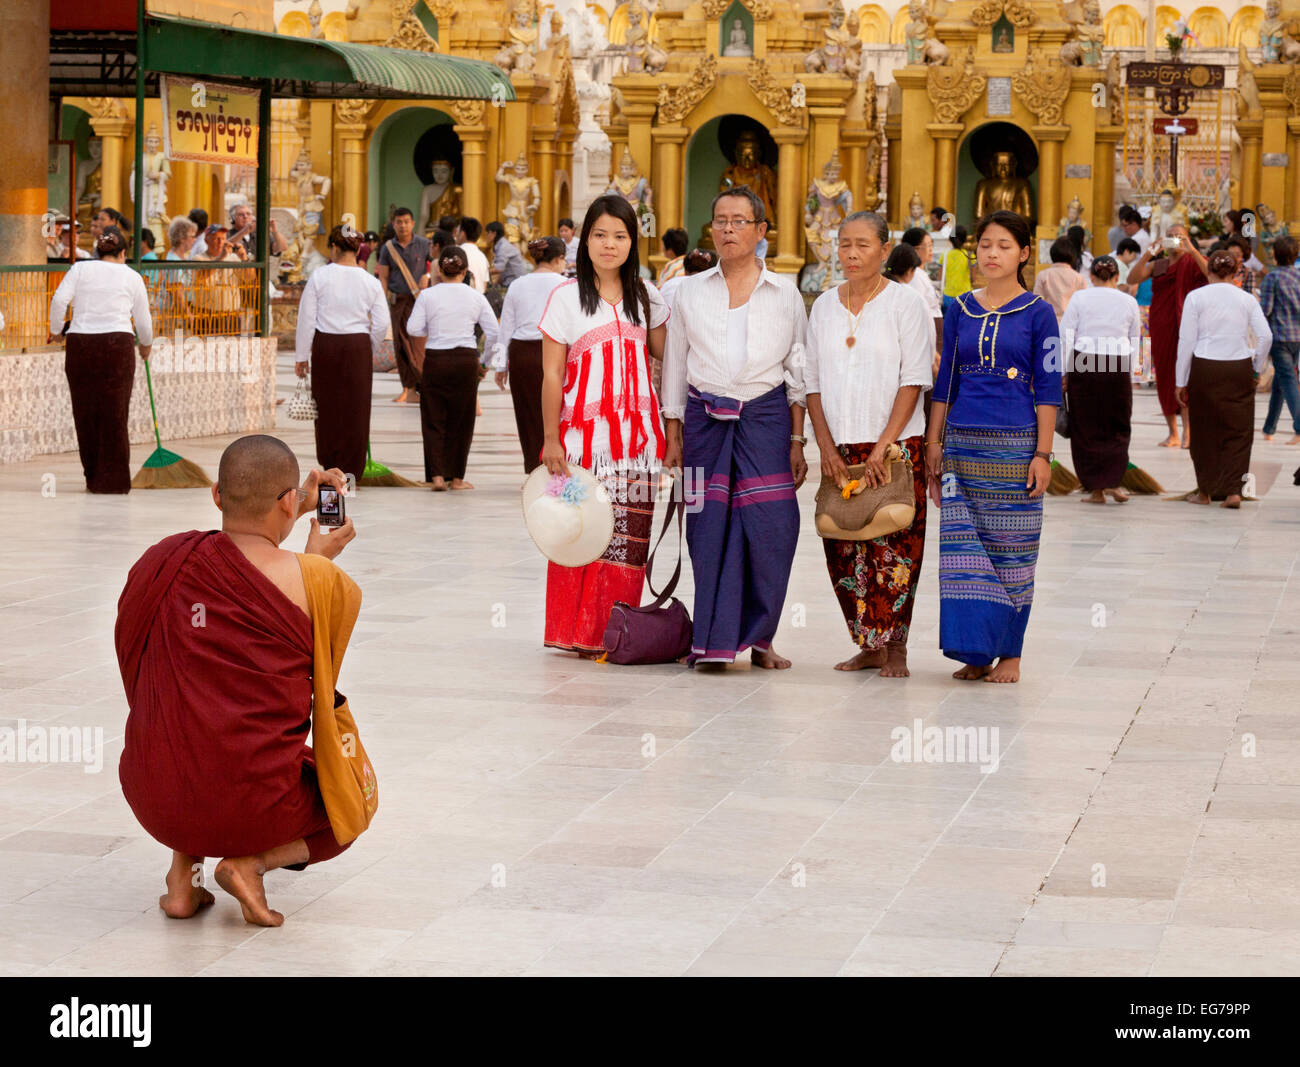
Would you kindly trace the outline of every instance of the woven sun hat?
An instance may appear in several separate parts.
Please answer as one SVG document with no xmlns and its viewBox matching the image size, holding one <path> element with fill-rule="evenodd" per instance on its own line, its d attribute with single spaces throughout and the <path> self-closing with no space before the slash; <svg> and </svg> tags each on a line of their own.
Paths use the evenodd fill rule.
<svg viewBox="0 0 1300 1067">
<path fill-rule="evenodd" d="M 523 516 L 529 535 L 546 558 L 560 566 L 581 567 L 593 562 L 604 554 L 612 540 L 614 525 L 613 509 L 606 490 L 589 471 L 570 462 L 568 476 L 550 474 L 544 465 L 535 468 L 526 480 L 522 493 Z"/>
</svg>

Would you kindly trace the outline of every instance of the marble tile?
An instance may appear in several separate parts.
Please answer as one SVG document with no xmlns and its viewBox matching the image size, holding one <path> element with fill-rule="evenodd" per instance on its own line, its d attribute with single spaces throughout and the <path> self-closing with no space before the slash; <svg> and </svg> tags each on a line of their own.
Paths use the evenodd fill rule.
<svg viewBox="0 0 1300 1067">
<path fill-rule="evenodd" d="M 1020 685 L 957 684 L 938 649 L 937 522 L 931 524 L 906 681 L 830 670 L 851 648 L 827 580 L 819 541 L 804 522 L 786 606 L 803 605 L 806 626 L 782 625 L 775 644 L 795 661 L 790 672 L 762 672 L 743 660 L 723 672 L 597 664 L 540 648 L 546 569 L 518 520 L 519 467 L 510 397 L 486 386 L 471 463 L 472 495 L 364 488 L 351 504 L 359 536 L 340 559 L 365 596 L 340 685 L 349 694 L 381 780 L 382 806 L 373 826 L 344 856 L 301 873 L 271 872 L 267 894 L 288 919 L 277 931 L 249 927 L 228 895 L 191 921 L 168 921 L 156 907 L 169 852 L 139 829 L 116 780 L 128 707 L 117 680 L 112 628 L 124 574 L 147 546 L 178 530 L 214 525 L 210 495 L 200 490 L 100 498 L 83 493 L 74 452 L 0 467 L 8 530 L 0 571 L 0 724 L 101 725 L 105 766 L 95 775 L 71 765 L 0 762 L 0 975 L 837 975 L 1294 974 L 1300 932 L 1300 723 L 1295 714 L 1300 628 L 1299 497 L 1280 475 L 1266 482 L 1260 503 L 1235 514 L 1138 498 L 1121 510 L 1050 497 Z M 923 725 L 999 729 L 999 767 L 986 775 L 975 762 L 899 763 L 891 731 Z M 376 376 L 372 434 L 376 456 L 409 477 L 422 468 L 418 412 L 391 403 L 396 381 Z M 1158 415 L 1151 391 L 1136 391 L 1133 460 L 1173 487 L 1190 481 L 1189 459 L 1154 448 Z M 181 450 L 212 472 L 229 437 L 186 439 Z M 276 431 L 307 465 L 315 454 L 310 425 L 287 423 Z M 292 389 L 292 354 L 278 354 L 280 392 Z M 44 499 L 34 487 L 47 470 L 58 477 L 59 495 Z M 688 559 L 678 594 L 690 605 L 692 577 Z M 815 485 L 799 492 L 806 520 Z"/>
</svg>

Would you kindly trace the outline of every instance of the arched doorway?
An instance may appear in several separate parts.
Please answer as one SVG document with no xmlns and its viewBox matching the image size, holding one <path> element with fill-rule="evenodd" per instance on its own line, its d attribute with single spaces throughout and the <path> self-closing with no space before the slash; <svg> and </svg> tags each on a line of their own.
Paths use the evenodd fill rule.
<svg viewBox="0 0 1300 1067">
<path fill-rule="evenodd" d="M 419 216 L 424 187 L 432 182 L 432 163 L 443 158 L 453 165 L 453 182 L 462 185 L 462 148 L 459 137 L 453 130 L 454 118 L 441 110 L 424 106 L 415 106 L 398 110 L 384 120 L 371 137 L 368 155 L 369 167 L 369 210 L 368 228 L 381 230 L 388 220 L 390 207 L 406 207 Z M 417 219 L 417 232 L 423 232 L 424 219 Z"/>
<path fill-rule="evenodd" d="M 984 124 L 969 132 L 958 151 L 956 193 L 957 201 L 956 205 L 942 205 L 954 213 L 958 222 L 970 229 L 975 221 L 975 190 L 980 180 L 991 173 L 991 162 L 993 154 L 998 151 L 1011 151 L 1017 160 L 1017 176 L 1028 178 L 1036 211 L 1038 203 L 1038 150 L 1031 136 L 1020 127 L 1012 123 L 995 121 Z"/>
<path fill-rule="evenodd" d="M 685 227 L 693 247 L 700 244 L 705 226 L 709 223 L 713 197 L 717 194 L 724 171 L 734 163 L 736 142 L 742 132 L 752 131 L 758 136 L 762 150 L 762 162 L 775 170 L 778 160 L 777 145 L 766 128 L 757 120 L 746 115 L 733 113 L 714 117 L 703 124 L 692 137 L 685 154 Z M 774 255 L 775 246 L 768 250 Z"/>
</svg>

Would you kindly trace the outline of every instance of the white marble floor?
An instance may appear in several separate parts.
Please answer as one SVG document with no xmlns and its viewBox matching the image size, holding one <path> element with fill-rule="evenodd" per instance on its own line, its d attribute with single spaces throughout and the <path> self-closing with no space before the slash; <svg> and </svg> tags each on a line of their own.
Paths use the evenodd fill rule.
<svg viewBox="0 0 1300 1067">
<path fill-rule="evenodd" d="M 206 491 L 137 492 L 123 499 L 86 496 L 74 454 L 0 468 L 5 550 L 0 560 L 0 723 L 103 727 L 107 752 L 99 774 L 77 765 L 0 762 L 0 975 L 584 974 L 1035 975 L 1282 974 L 1300 969 L 1300 575 L 1300 490 L 1290 484 L 1300 449 L 1257 444 L 1254 462 L 1261 500 L 1235 513 L 1148 498 L 1102 508 L 1050 497 L 1022 682 L 1014 687 L 955 682 L 937 649 L 936 522 L 931 525 L 906 682 L 830 670 L 851 649 L 810 523 L 814 486 L 800 493 L 806 519 L 777 647 L 796 661 L 790 672 L 624 668 L 584 662 L 541 648 L 544 564 L 523 531 L 516 502 L 522 472 L 508 397 L 487 385 L 466 495 L 365 489 L 351 505 L 360 535 L 339 561 L 362 585 L 365 601 L 342 677 L 381 780 L 382 807 L 371 830 L 335 862 L 267 878 L 272 903 L 289 917 L 276 931 L 246 926 L 229 896 L 194 921 L 167 921 L 155 907 L 169 853 L 141 832 L 120 794 L 115 771 L 127 711 L 111 643 L 116 603 L 127 568 L 148 545 L 177 530 L 216 525 Z M 997 729 L 1000 763 L 990 774 L 976 762 L 897 762 L 890 731 L 922 726 L 974 728 L 986 746 Z M 376 381 L 375 456 L 413 477 L 421 474 L 418 411 L 391 404 L 393 381 Z M 1193 485 L 1188 453 L 1159 449 L 1154 394 L 1136 397 L 1134 458 L 1173 490 Z M 214 474 L 223 439 L 170 443 Z M 311 463 L 311 429 L 282 419 L 281 435 Z M 281 395 L 290 393 L 289 356 L 281 355 Z"/>
</svg>

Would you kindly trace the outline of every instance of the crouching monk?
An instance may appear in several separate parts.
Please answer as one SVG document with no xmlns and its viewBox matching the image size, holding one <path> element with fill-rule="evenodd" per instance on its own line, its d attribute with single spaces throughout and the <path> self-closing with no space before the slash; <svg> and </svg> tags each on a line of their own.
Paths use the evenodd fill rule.
<svg viewBox="0 0 1300 1067">
<path fill-rule="evenodd" d="M 119 601 L 114 643 L 130 709 L 118 774 L 125 797 L 146 832 L 174 851 L 160 906 L 169 917 L 188 918 L 215 899 L 201 884 L 205 857 L 219 856 L 215 881 L 238 900 L 248 923 L 279 927 L 285 917 L 267 906 L 262 876 L 280 867 L 297 870 L 340 854 L 355 835 L 336 835 L 317 778 L 317 757 L 306 741 L 323 693 L 328 701 L 360 604 L 360 590 L 331 560 L 355 536 L 351 522 L 326 535 L 313 517 L 304 555 L 279 548 L 300 517 L 316 507 L 318 484 L 345 485 L 342 472 L 311 470 L 300 488 L 297 459 L 284 442 L 257 434 L 234 441 L 222 456 L 213 498 L 222 515 L 222 531 L 176 533 L 151 547 L 132 568 Z M 324 754 L 325 732 L 318 712 L 314 742 Z"/>
</svg>

